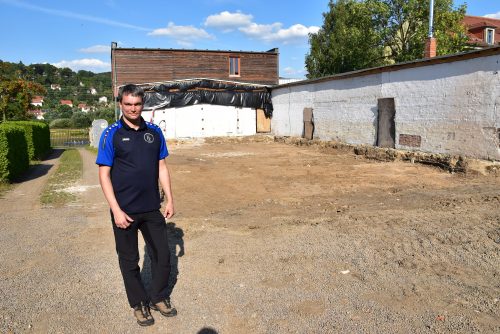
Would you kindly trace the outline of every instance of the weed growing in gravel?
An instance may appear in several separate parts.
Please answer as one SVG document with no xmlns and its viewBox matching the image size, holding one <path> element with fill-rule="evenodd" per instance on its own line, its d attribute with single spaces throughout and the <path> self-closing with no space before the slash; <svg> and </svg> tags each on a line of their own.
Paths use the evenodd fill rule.
<svg viewBox="0 0 500 334">
<path fill-rule="evenodd" d="M 0 181 L 0 198 L 3 198 L 7 191 L 8 191 L 13 188 L 13 185 L 10 183 L 6 181 Z"/>
<path fill-rule="evenodd" d="M 65 189 L 71 186 L 82 177 L 83 169 L 82 159 L 79 152 L 73 148 L 68 150 L 65 150 L 61 156 L 59 166 L 55 173 L 51 175 L 41 194 L 40 200 L 43 205 L 62 206 L 76 199 L 76 195 L 66 190 Z"/>
</svg>

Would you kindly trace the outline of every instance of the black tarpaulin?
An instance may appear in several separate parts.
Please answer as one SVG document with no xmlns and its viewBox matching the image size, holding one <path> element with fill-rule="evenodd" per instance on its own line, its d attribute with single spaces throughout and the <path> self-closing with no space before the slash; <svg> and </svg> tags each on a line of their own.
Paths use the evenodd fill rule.
<svg viewBox="0 0 500 334">
<path fill-rule="evenodd" d="M 205 79 L 196 79 L 194 80 L 177 81 L 151 85 L 140 85 L 145 89 L 144 107 L 144 111 L 149 111 L 167 108 L 179 107 L 198 104 L 209 104 L 263 109 L 266 117 L 271 117 L 273 109 L 271 98 L 271 92 L 270 87 L 265 86 Z"/>
</svg>

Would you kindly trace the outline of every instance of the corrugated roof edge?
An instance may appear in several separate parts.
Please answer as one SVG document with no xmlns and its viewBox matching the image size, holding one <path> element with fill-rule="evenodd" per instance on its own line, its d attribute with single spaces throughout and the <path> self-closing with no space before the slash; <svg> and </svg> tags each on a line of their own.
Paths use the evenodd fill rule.
<svg viewBox="0 0 500 334">
<path fill-rule="evenodd" d="M 444 63 L 449 63 L 462 60 L 471 59 L 499 54 L 500 54 L 500 46 L 496 46 L 478 50 L 449 55 L 439 56 L 432 58 L 428 58 L 412 61 L 377 67 L 359 70 L 337 74 L 314 79 L 304 80 L 274 86 L 273 89 L 316 83 L 327 81 L 347 78 L 379 73 L 394 71 L 401 69 L 419 67 Z"/>
<path fill-rule="evenodd" d="M 237 84 L 245 86 L 252 86 L 265 88 L 266 87 L 271 88 L 269 87 L 274 87 L 274 85 L 264 85 L 260 84 L 243 82 L 226 80 L 217 79 L 205 78 L 189 78 L 185 79 L 182 79 L 167 81 L 152 82 L 144 83 L 135 83 L 135 85 L 143 87 L 144 86 L 151 86 L 163 84 L 174 83 L 179 83 L 191 81 L 204 80 L 214 81 L 219 82 Z M 120 88 L 126 85 L 127 84 L 123 84 L 116 87 Z"/>
<path fill-rule="evenodd" d="M 239 50 L 241 51 L 233 50 L 213 50 L 205 49 L 207 50 L 199 49 L 177 49 L 169 48 L 171 49 L 155 48 L 137 48 L 133 47 L 129 48 L 116 47 L 111 50 L 127 50 L 150 51 L 169 51 L 198 52 L 202 52 L 225 53 L 237 53 L 260 54 L 274 54 L 279 55 L 279 48 L 274 48 L 267 51 L 245 51 Z"/>
</svg>

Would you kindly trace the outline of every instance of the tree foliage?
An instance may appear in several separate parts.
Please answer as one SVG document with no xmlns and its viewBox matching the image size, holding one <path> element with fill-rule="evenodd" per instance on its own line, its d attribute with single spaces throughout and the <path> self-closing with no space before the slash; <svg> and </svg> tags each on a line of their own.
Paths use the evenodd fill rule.
<svg viewBox="0 0 500 334">
<path fill-rule="evenodd" d="M 310 77 L 317 77 L 380 65 L 384 63 L 384 50 L 381 43 L 383 36 L 383 17 L 379 16 L 380 4 L 376 1 L 366 1 L 341 0 L 329 2 L 329 11 L 323 14 L 324 23 L 318 33 L 310 35 L 309 41 L 311 48 L 306 58 L 306 65 Z"/>
<path fill-rule="evenodd" d="M 392 61 L 397 62 L 409 61 L 422 58 L 424 52 L 426 39 L 429 32 L 429 14 L 430 4 L 429 0 L 385 0 L 384 2 L 388 10 L 387 22 L 388 32 L 385 43 L 390 50 L 389 56 Z M 434 11 L 433 30 L 434 36 L 437 40 L 437 55 L 443 55 L 455 53 L 463 51 L 467 49 L 467 41 L 466 28 L 462 23 L 466 10 L 465 4 L 455 9 L 452 0 L 434 0 Z"/>
<path fill-rule="evenodd" d="M 74 111 L 68 106 L 61 106 L 61 107 L 47 112 L 44 116 L 44 120 L 49 123 L 51 128 L 89 128 L 93 120 L 100 119 L 105 119 L 110 124 L 115 121 L 115 113 L 113 108 L 107 107 L 98 108 L 97 110 L 86 113 L 79 111 Z"/>
<path fill-rule="evenodd" d="M 307 78 L 312 78 L 366 68 L 419 59 L 423 57 L 429 22 L 429 0 L 329 0 L 329 11 L 323 14 L 324 22 L 320 30 L 315 34 L 309 36 L 310 51 L 306 56 L 306 67 L 309 73 Z M 437 54 L 442 55 L 460 52 L 467 49 L 466 29 L 462 22 L 466 9 L 465 4 L 457 8 L 453 8 L 453 0 L 434 0 L 434 35 L 437 39 Z"/>
<path fill-rule="evenodd" d="M 95 73 L 88 71 L 82 71 L 75 72 L 68 68 L 59 68 L 49 64 L 34 64 L 27 66 L 22 63 L 14 63 L 4 62 L 0 60 L 0 77 L 10 80 L 19 79 L 38 83 L 47 89 L 44 98 L 44 108 L 55 108 L 61 99 L 65 99 L 72 100 L 75 105 L 79 103 L 85 103 L 90 106 L 98 105 L 98 100 L 100 96 L 107 96 L 108 100 L 112 100 L 111 76 L 110 72 L 100 73 Z M 54 90 L 50 88 L 52 84 L 58 84 L 62 90 Z M 94 87 L 97 91 L 97 95 L 92 95 L 89 90 Z"/>
<path fill-rule="evenodd" d="M 43 86 L 37 83 L 18 79 L 10 80 L 1 78 L 0 83 L 0 109 L 3 121 L 10 120 L 26 120 L 30 118 L 28 111 L 33 96 L 40 94 L 44 94 L 46 91 Z"/>
<path fill-rule="evenodd" d="M 18 120 L 31 118 L 28 110 L 33 109 L 30 103 L 35 94 L 43 96 L 43 104 L 42 108 L 45 112 L 44 117 L 49 124 L 56 119 L 67 119 L 60 124 L 73 127 L 87 127 L 95 118 L 104 118 L 114 120 L 114 111 L 108 106 L 100 104 L 98 100 L 100 96 L 105 96 L 112 101 L 111 76 L 109 72 L 96 74 L 89 71 L 82 71 L 74 72 L 68 68 L 58 68 L 49 64 L 34 64 L 27 66 L 22 63 L 17 63 L 4 62 L 0 60 L 0 112 L 6 120 Z M 75 106 L 83 102 L 94 111 L 84 114 L 75 109 L 59 103 L 63 99 L 72 101 Z M 61 90 L 51 88 L 52 83 L 60 86 Z M 92 87 L 97 91 L 96 95 L 91 94 Z"/>
</svg>

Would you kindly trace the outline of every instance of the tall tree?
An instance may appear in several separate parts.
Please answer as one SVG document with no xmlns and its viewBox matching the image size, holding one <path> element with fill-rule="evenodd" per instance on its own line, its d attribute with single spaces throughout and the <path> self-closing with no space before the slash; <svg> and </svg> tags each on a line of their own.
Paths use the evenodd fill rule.
<svg viewBox="0 0 500 334">
<path fill-rule="evenodd" d="M 378 1 L 371 1 L 341 0 L 335 1 L 329 0 L 329 12 L 323 13 L 324 23 L 320 30 L 315 34 L 309 36 L 310 50 L 306 57 L 306 67 L 309 73 L 308 77 L 312 78 L 359 69 L 381 65 L 385 64 L 384 49 L 382 44 L 384 27 L 384 16 L 380 15 L 383 10 L 382 4 Z"/>
<path fill-rule="evenodd" d="M 324 22 L 322 27 L 317 34 L 309 34 L 310 52 L 306 56 L 306 67 L 309 73 L 307 78 L 312 78 L 398 62 L 415 60 L 423 57 L 426 38 L 428 34 L 430 0 L 329 0 L 329 12 L 323 14 Z M 437 39 L 437 54 L 442 55 L 460 52 L 467 49 L 466 27 L 462 24 L 466 9 L 465 4 L 457 8 L 453 8 L 453 0 L 434 0 L 434 35 Z"/>
<path fill-rule="evenodd" d="M 426 38 L 429 32 L 429 18 L 430 0 L 384 0 L 387 12 L 387 34 L 384 42 L 390 51 L 387 55 L 391 62 L 399 62 L 415 60 L 423 57 L 425 46 Z M 453 5 L 453 0 L 434 0 L 434 17 L 433 24 L 434 36 L 437 40 L 437 55 L 443 55 L 455 53 L 463 51 L 467 48 L 467 40 L 466 29 L 462 22 L 466 11 L 466 5 L 464 4 L 455 9 Z"/>
</svg>

